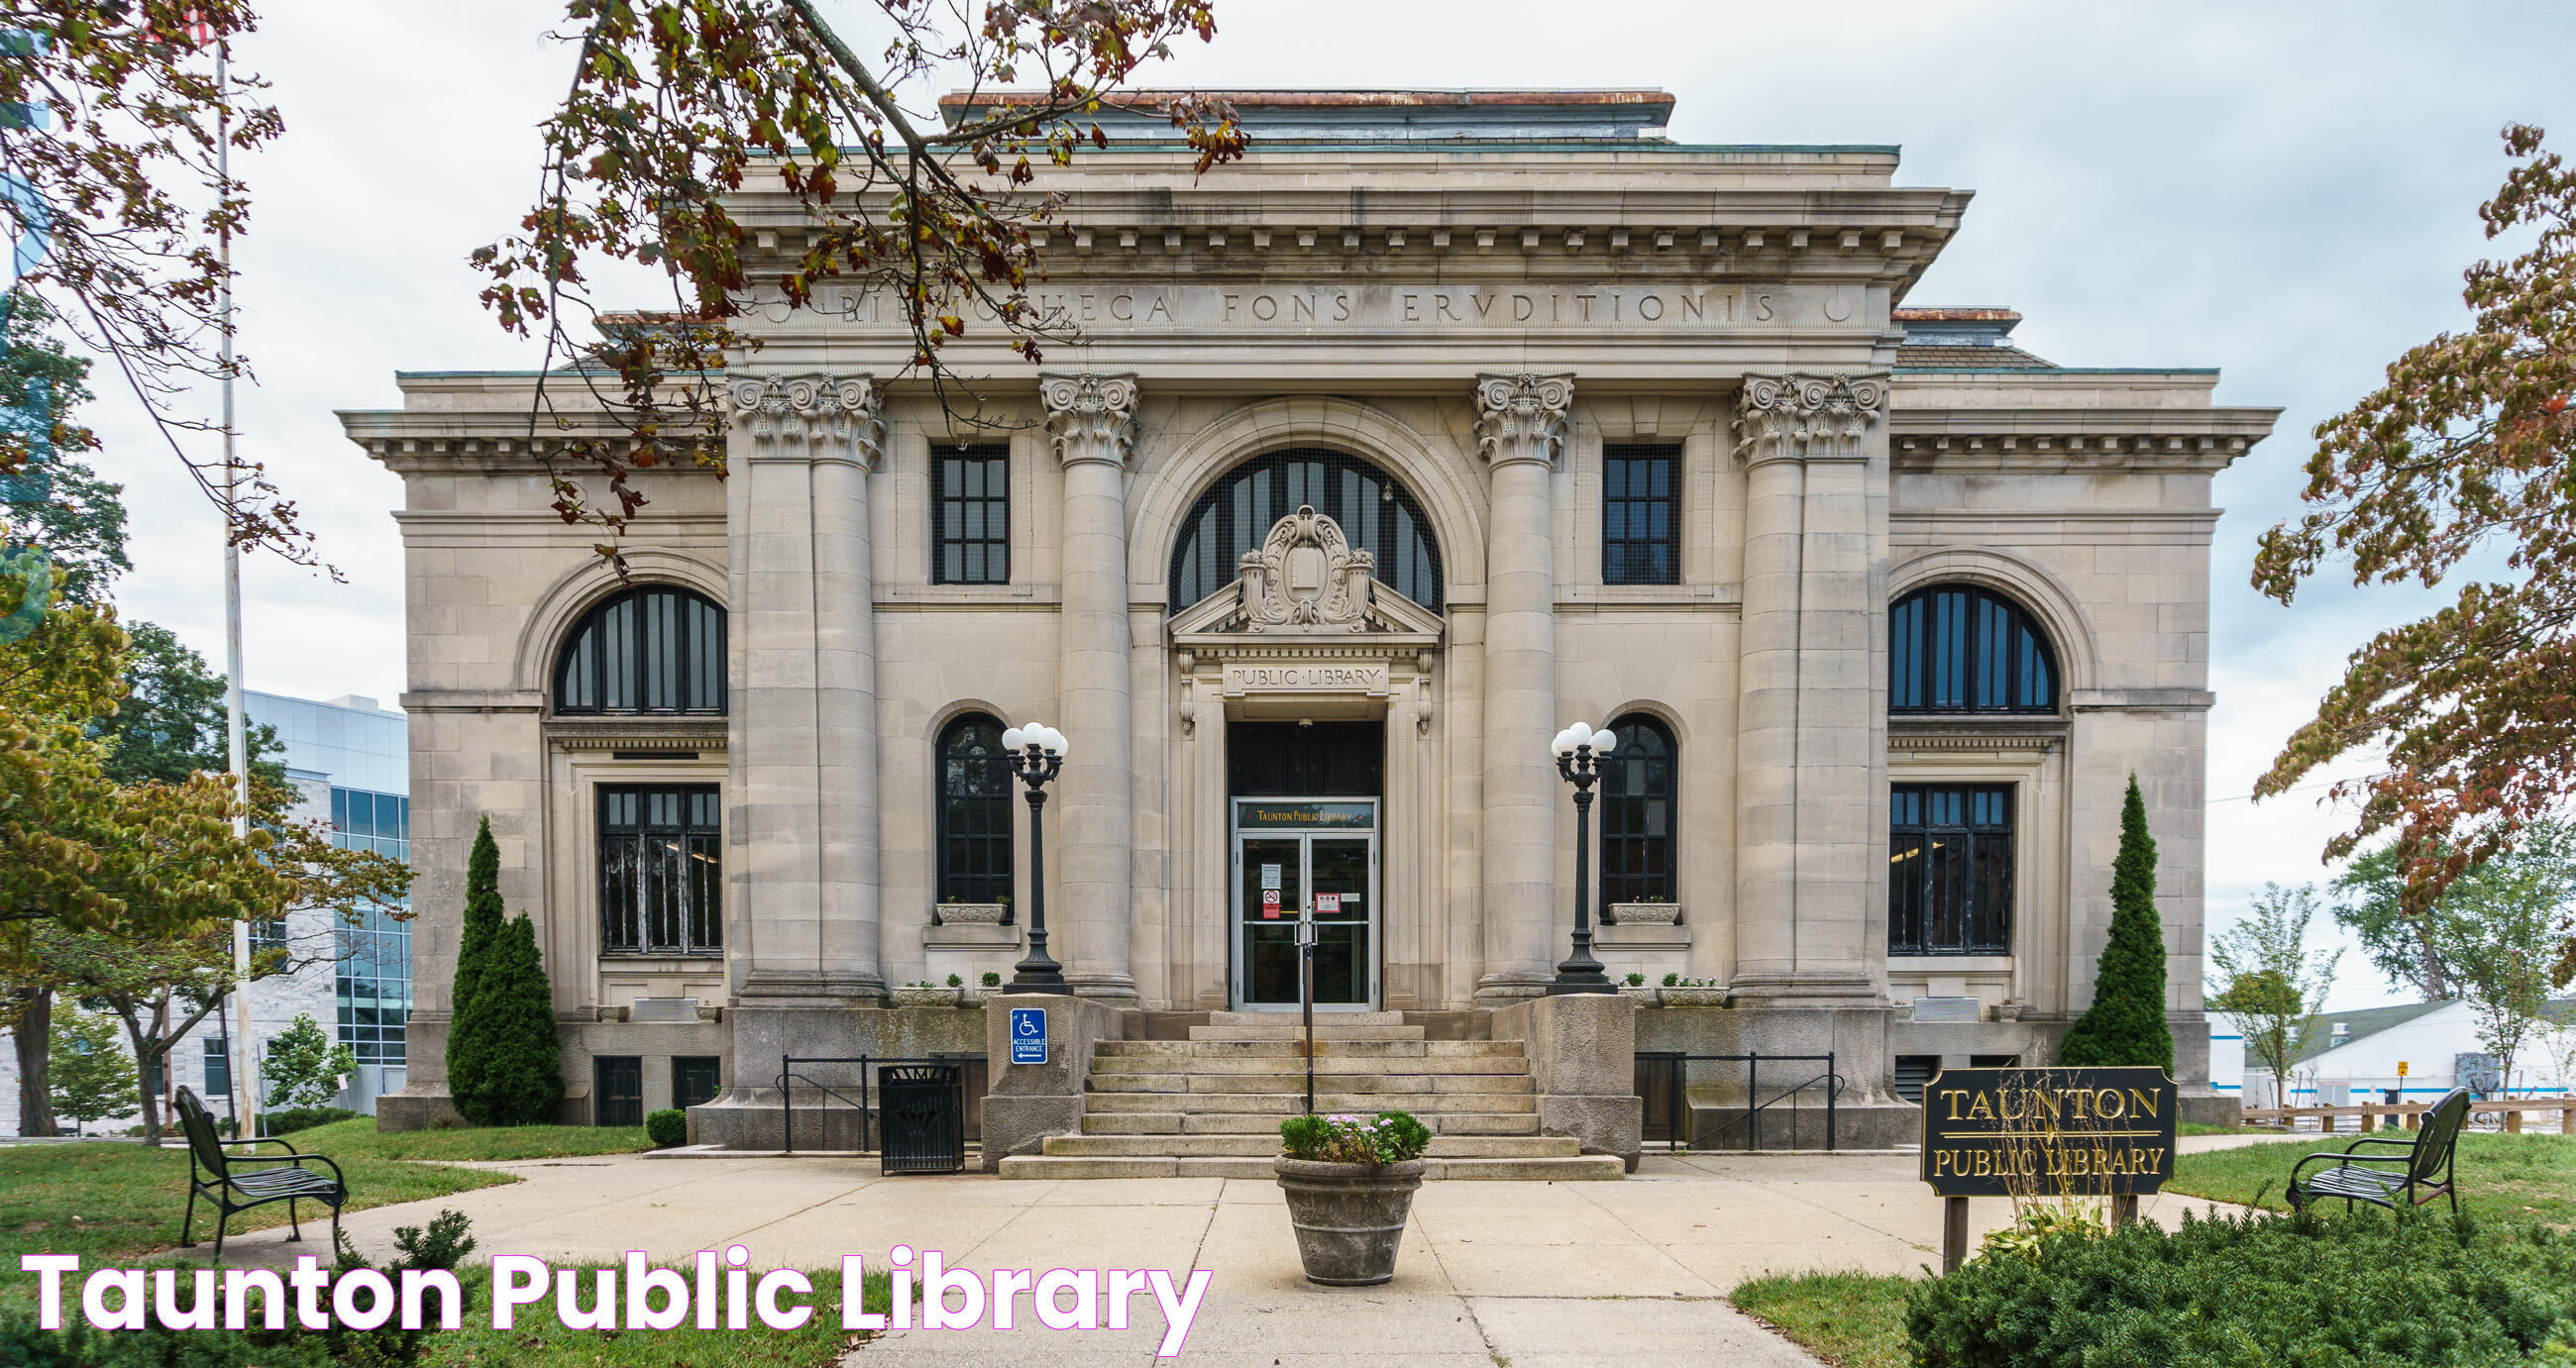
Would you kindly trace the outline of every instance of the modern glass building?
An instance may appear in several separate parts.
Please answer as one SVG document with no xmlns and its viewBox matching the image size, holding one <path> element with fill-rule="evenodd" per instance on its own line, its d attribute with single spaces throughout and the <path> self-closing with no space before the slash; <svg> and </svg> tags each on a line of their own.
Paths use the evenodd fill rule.
<svg viewBox="0 0 2576 1368">
<path fill-rule="evenodd" d="M 337 845 L 409 860 L 408 718 L 354 694 L 320 702 L 246 690 L 246 709 L 253 724 L 271 727 L 284 748 L 283 764 L 304 794 L 299 816 L 329 818 Z M 375 1097 L 403 1086 L 406 1074 L 406 1025 L 412 1002 L 410 923 L 388 914 L 396 909 L 369 909 L 358 925 L 339 928 L 334 980 L 336 1038 L 350 1048 L 360 1068 L 340 1102 L 372 1112 Z"/>
</svg>

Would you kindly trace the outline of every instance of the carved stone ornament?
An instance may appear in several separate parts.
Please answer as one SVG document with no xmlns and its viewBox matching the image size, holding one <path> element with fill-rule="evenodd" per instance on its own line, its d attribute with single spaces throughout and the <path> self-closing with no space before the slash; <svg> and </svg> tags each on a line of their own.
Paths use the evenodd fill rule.
<svg viewBox="0 0 2576 1368">
<path fill-rule="evenodd" d="M 854 460 L 873 471 L 882 457 L 886 433 L 880 394 L 869 375 L 807 375 L 738 376 L 729 385 L 734 419 L 745 427 L 763 454 Z M 808 444 L 804 452 L 778 449 L 790 443 Z"/>
<path fill-rule="evenodd" d="M 1490 464 L 1498 465 L 1527 459 L 1553 465 L 1561 452 L 1573 390 L 1572 376 L 1524 374 L 1480 376 L 1476 388 L 1478 449 Z"/>
<path fill-rule="evenodd" d="M 1133 448 L 1135 431 L 1134 410 L 1139 392 L 1133 376 L 1084 374 L 1052 375 L 1041 379 L 1041 397 L 1049 412 L 1048 424 L 1060 462 L 1069 465 L 1092 460 L 1122 466 Z"/>
<path fill-rule="evenodd" d="M 1273 525 L 1260 549 L 1243 553 L 1238 560 L 1243 627 L 1250 632 L 1366 631 L 1374 562 L 1372 552 L 1351 548 L 1335 520 L 1305 505 Z"/>
<path fill-rule="evenodd" d="M 1856 459 L 1866 455 L 1862 442 L 1869 426 L 1884 416 L 1888 390 L 1885 376 L 1795 375 L 1749 375 L 1744 382 L 1734 423 L 1740 456 L 1748 464 L 1780 459 L 1835 458 Z"/>
</svg>

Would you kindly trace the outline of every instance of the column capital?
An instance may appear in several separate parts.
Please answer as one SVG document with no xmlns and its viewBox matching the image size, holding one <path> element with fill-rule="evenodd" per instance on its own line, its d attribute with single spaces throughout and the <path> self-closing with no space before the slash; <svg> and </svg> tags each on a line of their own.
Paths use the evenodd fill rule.
<svg viewBox="0 0 2576 1368">
<path fill-rule="evenodd" d="M 1067 466 L 1093 461 L 1123 467 L 1134 446 L 1137 383 L 1133 375 L 1051 374 L 1040 377 L 1041 396 L 1048 411 L 1048 426 L 1059 462 Z"/>
<path fill-rule="evenodd" d="M 1573 391 L 1573 377 L 1569 374 L 1545 374 L 1479 375 L 1476 387 L 1478 448 L 1489 464 L 1497 467 L 1520 461 L 1534 461 L 1552 467 L 1562 448 Z"/>
<path fill-rule="evenodd" d="M 874 472 L 882 457 L 886 434 L 881 392 L 870 375 L 799 374 L 734 377 L 729 386 L 733 417 L 745 426 L 754 442 L 754 458 L 846 462 Z"/>
<path fill-rule="evenodd" d="M 1747 466 L 1778 460 L 1859 460 L 1867 455 L 1862 441 L 1869 427 L 1885 416 L 1889 382 L 1885 375 L 1795 374 L 1745 376 L 1733 422 L 1740 457 Z"/>
</svg>

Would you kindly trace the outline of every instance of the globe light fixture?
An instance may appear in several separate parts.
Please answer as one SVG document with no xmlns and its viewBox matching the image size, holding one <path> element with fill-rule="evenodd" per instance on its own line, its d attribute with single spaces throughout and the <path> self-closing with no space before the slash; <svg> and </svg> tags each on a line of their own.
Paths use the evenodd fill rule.
<svg viewBox="0 0 2576 1368">
<path fill-rule="evenodd" d="M 1006 728 L 1001 738 L 1010 771 L 1024 783 L 1030 818 L 1031 881 L 1029 901 L 1028 954 L 1014 966 L 1009 992 L 1070 994 L 1072 989 L 1063 977 L 1062 966 L 1048 955 L 1045 913 L 1045 879 L 1043 837 L 1044 785 L 1059 775 L 1068 746 L 1062 733 L 1041 723 Z"/>
<path fill-rule="evenodd" d="M 1593 953 L 1589 910 L 1591 889 L 1589 815 L 1600 761 L 1612 753 L 1617 742 L 1612 732 L 1577 721 L 1560 731 L 1551 743 L 1561 777 L 1573 785 L 1577 819 L 1575 915 L 1571 955 L 1560 963 L 1547 991 L 1551 994 L 1616 993 L 1616 988 Z"/>
</svg>

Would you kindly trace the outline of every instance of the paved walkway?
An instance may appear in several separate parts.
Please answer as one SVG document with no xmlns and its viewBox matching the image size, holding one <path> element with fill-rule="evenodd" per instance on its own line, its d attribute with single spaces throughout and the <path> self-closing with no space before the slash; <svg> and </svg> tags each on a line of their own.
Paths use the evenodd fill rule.
<svg viewBox="0 0 2576 1368">
<path fill-rule="evenodd" d="M 1936 1260 L 1940 1204 L 1917 1179 L 1913 1155 L 1651 1157 L 1626 1181 L 1561 1183 L 1433 1182 L 1420 1189 L 1394 1282 L 1379 1289 L 1321 1289 L 1303 1282 L 1279 1189 L 1268 1180 L 1180 1179 L 1000 1182 L 980 1176 L 883 1178 L 872 1160 L 617 1156 L 492 1165 L 526 1181 L 350 1215 L 348 1231 L 371 1257 L 390 1251 L 390 1231 L 451 1206 L 472 1216 L 480 1253 L 610 1261 L 635 1248 L 672 1263 L 699 1249 L 746 1244 L 753 1266 L 832 1267 L 847 1252 L 880 1269 L 892 1244 L 942 1250 L 950 1267 L 1208 1269 L 1215 1275 L 1187 1343 L 1184 1362 L 1229 1365 L 1403 1362 L 1412 1368 L 1565 1368 L 1582 1363 L 1703 1362 L 1766 1368 L 1815 1362 L 1723 1302 L 1736 1283 L 1767 1272 L 1836 1269 L 1909 1274 Z M 850 1366 L 1149 1364 L 1165 1323 L 1146 1295 L 1128 1331 L 1043 1331 L 1022 1303 L 1019 1330 L 891 1332 L 852 1355 Z M 262 1230 L 232 1243 L 227 1261 L 282 1263 L 317 1247 Z M 2158 1220 L 2212 1204 L 2170 1196 L 2147 1203 Z M 1976 1201 L 1979 1228 L 2009 1219 L 2007 1202 Z"/>
</svg>

